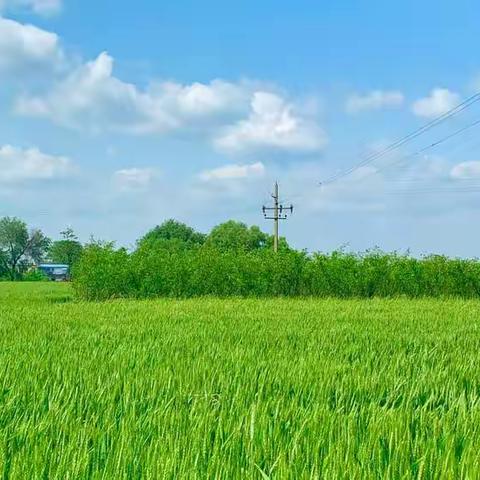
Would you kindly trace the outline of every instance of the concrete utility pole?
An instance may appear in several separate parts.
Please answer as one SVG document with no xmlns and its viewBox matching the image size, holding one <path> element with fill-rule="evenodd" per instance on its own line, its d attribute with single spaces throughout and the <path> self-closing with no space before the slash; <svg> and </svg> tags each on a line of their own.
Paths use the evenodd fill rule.
<svg viewBox="0 0 480 480">
<path fill-rule="evenodd" d="M 263 206 L 262 209 L 265 219 L 272 220 L 274 221 L 274 252 L 277 253 L 279 245 L 279 220 L 285 220 L 288 218 L 286 212 L 293 214 L 293 205 L 286 207 L 281 204 L 279 198 L 279 189 L 278 182 L 275 182 L 274 188 L 274 192 L 272 196 L 274 202 L 274 206 L 272 207 Z M 273 217 L 269 217 L 267 214 L 268 211 L 273 211 Z"/>
<path fill-rule="evenodd" d="M 272 196 L 274 200 L 274 252 L 276 253 L 278 252 L 279 236 L 279 193 L 278 182 L 275 182 L 274 189 L 274 193 Z"/>
</svg>

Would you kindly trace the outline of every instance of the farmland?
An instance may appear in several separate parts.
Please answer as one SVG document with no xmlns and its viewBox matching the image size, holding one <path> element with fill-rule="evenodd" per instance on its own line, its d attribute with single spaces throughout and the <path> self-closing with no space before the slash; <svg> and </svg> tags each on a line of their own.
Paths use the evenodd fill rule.
<svg viewBox="0 0 480 480">
<path fill-rule="evenodd" d="M 480 302 L 474 300 L 402 299 L 341 300 L 323 299 L 258 299 L 122 300 L 99 303 L 74 301 L 69 286 L 47 283 L 0 283 L 0 470 L 5 478 L 260 478 L 346 478 L 477 478 L 480 470 Z"/>
</svg>

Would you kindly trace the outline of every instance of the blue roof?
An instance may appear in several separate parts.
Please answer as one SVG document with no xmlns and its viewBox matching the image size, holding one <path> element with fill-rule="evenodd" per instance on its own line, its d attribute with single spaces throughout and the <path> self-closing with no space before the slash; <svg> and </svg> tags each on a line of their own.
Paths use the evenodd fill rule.
<svg viewBox="0 0 480 480">
<path fill-rule="evenodd" d="M 63 264 L 41 264 L 37 266 L 40 268 L 69 268 L 69 265 Z"/>
</svg>

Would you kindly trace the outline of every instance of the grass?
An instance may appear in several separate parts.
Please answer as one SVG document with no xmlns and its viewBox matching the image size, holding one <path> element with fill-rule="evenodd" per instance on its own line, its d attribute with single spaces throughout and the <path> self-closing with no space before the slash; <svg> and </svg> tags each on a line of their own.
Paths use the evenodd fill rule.
<svg viewBox="0 0 480 480">
<path fill-rule="evenodd" d="M 219 300 L 215 299 L 134 301 L 87 303 L 71 301 L 69 285 L 1 283 L 0 288 L 0 471 L 5 479 L 204 478 L 220 479 L 341 479 L 480 478 L 480 302 L 456 300 Z"/>
</svg>

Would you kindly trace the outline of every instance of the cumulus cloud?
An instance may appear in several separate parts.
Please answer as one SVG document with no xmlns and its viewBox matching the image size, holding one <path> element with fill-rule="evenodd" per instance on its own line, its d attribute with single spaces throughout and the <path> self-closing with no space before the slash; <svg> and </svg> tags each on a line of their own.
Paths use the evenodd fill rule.
<svg viewBox="0 0 480 480">
<path fill-rule="evenodd" d="M 19 10 L 26 10 L 31 11 L 37 14 L 44 15 L 51 15 L 57 13 L 61 10 L 62 6 L 62 0 L 0 0 L 0 12 L 10 10 L 14 11 Z"/>
<path fill-rule="evenodd" d="M 33 71 L 38 68 L 44 66 L 57 67 L 61 62 L 63 58 L 63 54 L 59 43 L 59 39 L 56 34 L 46 31 L 31 25 L 22 24 L 12 20 L 0 17 L 0 72 L 24 73 L 27 71 Z"/>
<path fill-rule="evenodd" d="M 155 172 L 149 168 L 130 168 L 128 169 L 122 169 L 115 172 L 113 176 L 116 187 L 122 191 L 142 191 L 147 190 L 154 178 Z"/>
<path fill-rule="evenodd" d="M 120 130 L 128 127 L 138 129 L 145 128 L 142 123 L 146 121 L 142 113 L 143 105 L 147 99 L 133 85 L 122 82 L 112 76 L 113 59 L 104 52 L 95 60 L 79 67 L 64 80 L 56 84 L 52 91 L 44 97 L 21 97 L 17 104 L 17 113 L 29 116 L 46 117 L 61 125 L 79 129 L 88 128 L 97 130 L 106 129 Z"/>
<path fill-rule="evenodd" d="M 437 88 L 432 90 L 429 96 L 418 100 L 413 104 L 412 109 L 415 115 L 428 118 L 434 118 L 447 112 L 459 104 L 461 99 L 459 94 L 450 91 L 450 90 L 442 88 Z"/>
<path fill-rule="evenodd" d="M 240 179 L 262 177 L 265 173 L 265 167 L 263 163 L 257 161 L 257 163 L 241 165 L 227 165 L 203 172 L 198 176 L 201 180 L 206 182 L 220 180 Z"/>
<path fill-rule="evenodd" d="M 169 110 L 176 116 L 182 118 L 191 118 L 209 116 L 231 111 L 233 112 L 240 111 L 244 109 L 243 105 L 248 99 L 249 94 L 248 87 L 227 82 L 220 80 L 214 80 L 209 84 L 204 84 L 196 82 L 190 85 L 183 85 L 172 82 L 160 83 L 151 87 L 149 92 L 153 100 L 157 102 L 158 108 Z"/>
<path fill-rule="evenodd" d="M 205 127 L 204 120 L 209 120 L 240 108 L 247 94 L 241 86 L 219 80 L 215 80 L 208 84 L 195 83 L 190 85 L 182 85 L 171 82 L 156 84 L 145 90 L 138 89 L 135 85 L 124 82 L 113 75 L 114 59 L 104 52 L 94 60 L 79 67 L 44 96 L 25 96 L 19 99 L 16 109 L 18 113 L 29 116 L 49 118 L 57 124 L 76 129 L 88 129 L 95 132 L 110 131 L 117 131 L 134 134 L 162 133 L 182 127 Z"/>
<path fill-rule="evenodd" d="M 480 179 L 480 161 L 469 161 L 467 162 L 463 162 L 456 165 L 451 169 L 450 176 L 454 179 L 461 179 L 459 180 L 468 179 Z"/>
<path fill-rule="evenodd" d="M 251 112 L 249 118 L 222 130 L 214 144 L 222 150 L 235 152 L 260 148 L 274 148 L 295 151 L 317 151 L 326 144 L 326 135 L 307 113 L 301 114 L 295 106 L 276 94 L 266 91 L 256 91 L 252 85 L 215 80 L 207 84 L 199 83 L 184 85 L 173 82 L 154 83 L 144 90 L 118 79 L 113 73 L 114 59 L 104 52 L 91 62 L 81 65 L 44 95 L 36 96 L 23 95 L 16 103 L 16 112 L 21 115 L 47 118 L 60 125 L 79 130 L 88 130 L 94 133 L 113 131 L 131 134 L 162 134 L 175 130 L 193 130 L 211 133 Z"/>
<path fill-rule="evenodd" d="M 33 180 L 47 180 L 68 175 L 73 172 L 73 165 L 70 159 L 60 156 L 55 156 L 42 153 L 38 148 L 24 149 L 17 148 L 9 145 L 0 147 L 0 183 L 4 184 L 9 183 L 14 183 Z"/>
<path fill-rule="evenodd" d="M 259 148 L 269 148 L 300 152 L 311 152 L 320 150 L 327 144 L 327 138 L 325 132 L 312 120 L 297 113 L 294 106 L 276 94 L 263 91 L 255 92 L 251 101 L 251 112 L 248 119 L 240 121 L 236 124 L 227 128 L 215 141 L 215 146 L 220 150 L 233 153 L 246 151 Z"/>
<path fill-rule="evenodd" d="M 354 94 L 347 99 L 346 106 L 346 111 L 349 113 L 356 113 L 371 110 L 379 110 L 385 108 L 389 108 L 400 107 L 404 102 L 404 95 L 398 91 L 388 91 L 376 90 L 364 95 Z"/>
</svg>

